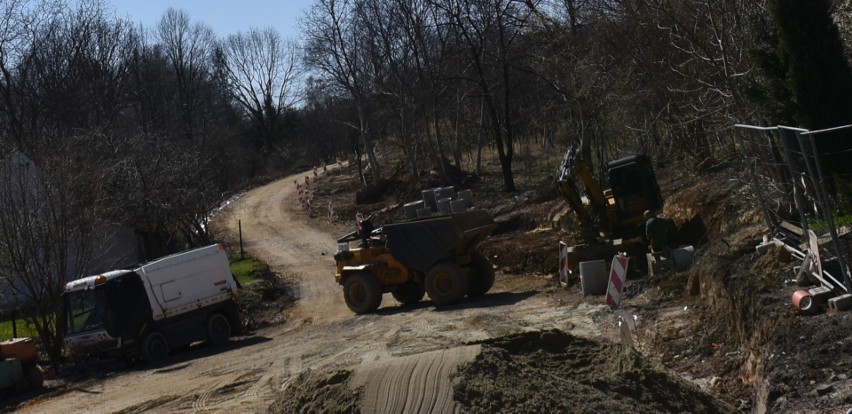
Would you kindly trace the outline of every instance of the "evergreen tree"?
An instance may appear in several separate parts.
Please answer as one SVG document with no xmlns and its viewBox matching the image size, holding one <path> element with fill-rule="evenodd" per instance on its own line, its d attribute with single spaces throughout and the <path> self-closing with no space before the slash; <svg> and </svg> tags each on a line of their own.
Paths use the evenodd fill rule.
<svg viewBox="0 0 852 414">
<path fill-rule="evenodd" d="M 838 29 L 832 20 L 831 11 L 831 0 L 775 0 L 774 15 L 777 27 L 779 44 L 777 51 L 781 62 L 786 63 L 786 85 L 794 101 L 795 122 L 799 125 L 811 129 L 822 129 L 852 123 L 852 73 L 843 53 L 843 48 Z"/>
</svg>

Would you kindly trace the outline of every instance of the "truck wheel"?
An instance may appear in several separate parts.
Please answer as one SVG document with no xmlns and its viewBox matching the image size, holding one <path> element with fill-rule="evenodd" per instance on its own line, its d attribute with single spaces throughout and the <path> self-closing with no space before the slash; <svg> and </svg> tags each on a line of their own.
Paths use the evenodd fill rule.
<svg viewBox="0 0 852 414">
<path fill-rule="evenodd" d="M 417 283 L 407 283 L 397 287 L 394 291 L 391 292 L 393 297 L 398 301 L 404 305 L 409 305 L 417 303 L 422 300 L 425 294 L 425 290 L 423 286 Z"/>
<path fill-rule="evenodd" d="M 223 315 L 219 313 L 215 313 L 209 317 L 207 325 L 207 342 L 211 345 L 221 345 L 227 343 L 230 337 L 231 331 L 230 324 L 227 318 Z"/>
<path fill-rule="evenodd" d="M 463 299 L 468 289 L 469 281 L 465 271 L 458 264 L 448 261 L 436 263 L 427 273 L 425 280 L 425 289 L 433 302 L 437 305 L 447 305 L 456 303 Z"/>
<path fill-rule="evenodd" d="M 495 279 L 495 274 L 493 266 L 486 256 L 479 252 L 473 252 L 471 255 L 471 267 L 475 276 L 471 280 L 468 292 L 468 296 L 480 296 L 485 294 L 493 286 Z"/>
<path fill-rule="evenodd" d="M 168 356 L 170 350 L 168 342 L 165 336 L 159 332 L 150 332 L 145 338 L 142 343 L 141 352 L 144 360 L 149 363 L 153 363 L 160 362 Z"/>
<path fill-rule="evenodd" d="M 362 314 L 374 311 L 379 307 L 382 297 L 382 292 L 381 287 L 377 279 L 371 274 L 364 272 L 359 272 L 350 275 L 346 279 L 343 286 L 345 302 L 350 309 L 357 314 Z"/>
</svg>

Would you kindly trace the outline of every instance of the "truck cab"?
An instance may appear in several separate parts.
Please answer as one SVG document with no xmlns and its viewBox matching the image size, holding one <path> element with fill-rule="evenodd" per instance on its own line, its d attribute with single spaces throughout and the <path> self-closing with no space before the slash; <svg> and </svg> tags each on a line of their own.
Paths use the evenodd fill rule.
<svg viewBox="0 0 852 414">
<path fill-rule="evenodd" d="M 91 276 L 70 282 L 66 285 L 65 298 L 65 344 L 76 354 L 88 354 L 106 352 L 123 349 L 125 344 L 137 341 L 137 332 L 143 329 L 145 324 L 153 321 L 151 305 L 141 277 L 133 270 L 116 270 L 99 275 Z"/>
</svg>

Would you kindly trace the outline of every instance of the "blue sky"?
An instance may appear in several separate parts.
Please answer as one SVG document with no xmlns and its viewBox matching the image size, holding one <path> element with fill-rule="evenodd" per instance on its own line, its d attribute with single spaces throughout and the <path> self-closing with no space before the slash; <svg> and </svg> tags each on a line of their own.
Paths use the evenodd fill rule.
<svg viewBox="0 0 852 414">
<path fill-rule="evenodd" d="M 147 29 L 152 29 L 168 8 L 183 9 L 188 13 L 193 23 L 202 22 L 212 28 L 219 37 L 246 31 L 252 27 L 262 28 L 273 27 L 283 36 L 298 41 L 298 21 L 310 5 L 312 0 L 240 0 L 236 1 L 216 0 L 104 0 L 108 8 L 114 8 L 117 17 L 126 17 L 136 23 L 140 23 Z"/>
</svg>

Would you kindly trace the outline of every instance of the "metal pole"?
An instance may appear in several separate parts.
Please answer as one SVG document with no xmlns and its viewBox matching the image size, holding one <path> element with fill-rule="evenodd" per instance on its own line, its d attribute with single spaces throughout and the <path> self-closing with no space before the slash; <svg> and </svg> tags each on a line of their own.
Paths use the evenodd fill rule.
<svg viewBox="0 0 852 414">
<path fill-rule="evenodd" d="M 767 204 L 764 197 L 755 171 L 756 165 L 756 159 L 752 159 L 749 166 L 749 170 L 752 181 L 767 227 L 771 232 L 775 232 L 776 230 L 771 220 L 771 216 L 767 208 Z M 745 149 L 745 145 L 743 141 L 742 136 L 738 133 L 736 137 L 740 144 L 740 149 L 744 160 L 749 161 L 749 158 L 746 153 Z"/>
<path fill-rule="evenodd" d="M 798 142 L 798 138 L 797 131 L 791 128 L 783 127 L 778 127 L 779 136 L 785 149 L 784 154 L 789 172 L 791 175 L 791 182 L 793 186 L 795 203 L 796 202 L 801 222 L 801 227 L 803 232 L 800 242 L 806 242 L 808 239 L 808 224 L 803 211 L 804 202 L 803 202 L 801 193 L 795 189 L 797 185 L 796 174 L 793 168 L 792 161 L 791 150 L 787 144 L 787 140 L 788 134 L 793 133 Z"/>
</svg>

